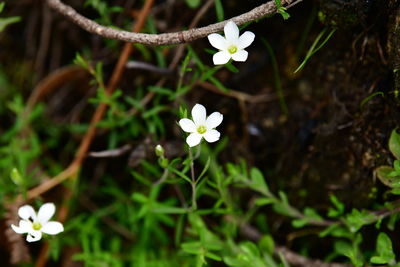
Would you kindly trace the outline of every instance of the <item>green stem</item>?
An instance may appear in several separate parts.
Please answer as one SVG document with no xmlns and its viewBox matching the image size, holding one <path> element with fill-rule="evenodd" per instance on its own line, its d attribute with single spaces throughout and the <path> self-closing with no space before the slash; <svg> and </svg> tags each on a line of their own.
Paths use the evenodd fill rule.
<svg viewBox="0 0 400 267">
<path fill-rule="evenodd" d="M 191 175 L 192 183 L 191 181 L 192 193 L 192 205 L 191 210 L 193 211 L 197 209 L 196 194 L 196 182 L 194 170 L 194 161 L 191 148 L 189 146 L 189 153 L 190 163 Z"/>
</svg>

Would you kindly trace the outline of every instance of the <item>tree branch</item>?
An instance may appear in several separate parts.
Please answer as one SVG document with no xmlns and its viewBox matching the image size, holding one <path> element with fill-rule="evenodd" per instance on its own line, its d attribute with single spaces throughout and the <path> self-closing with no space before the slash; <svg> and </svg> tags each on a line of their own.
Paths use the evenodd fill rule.
<svg viewBox="0 0 400 267">
<path fill-rule="evenodd" d="M 127 42 L 144 44 L 149 45 L 167 45 L 184 43 L 193 41 L 197 39 L 205 37 L 210 34 L 221 31 L 227 22 L 230 20 L 234 21 L 238 26 L 251 21 L 270 15 L 275 14 L 277 11 L 275 1 L 270 1 L 255 8 L 250 11 L 240 15 L 224 21 L 199 28 L 177 32 L 169 33 L 155 34 L 135 33 L 103 26 L 81 15 L 71 7 L 63 3 L 59 0 L 46 0 L 48 5 L 53 9 L 60 13 L 85 30 L 91 33 L 99 35 L 106 38 L 119 40 Z M 281 2 L 288 8 L 302 1 L 303 0 L 285 0 Z"/>
</svg>

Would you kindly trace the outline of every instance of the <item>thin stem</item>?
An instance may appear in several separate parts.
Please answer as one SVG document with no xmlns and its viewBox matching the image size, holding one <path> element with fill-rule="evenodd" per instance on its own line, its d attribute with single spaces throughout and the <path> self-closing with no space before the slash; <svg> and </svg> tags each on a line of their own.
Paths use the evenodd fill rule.
<svg viewBox="0 0 400 267">
<path fill-rule="evenodd" d="M 196 192 L 196 180 L 194 170 L 194 161 L 192 151 L 192 150 L 189 146 L 189 157 L 190 161 L 191 177 L 192 181 L 191 185 L 192 189 L 192 205 L 191 210 L 193 211 L 197 209 Z"/>
<path fill-rule="evenodd" d="M 158 180 L 154 183 L 153 182 L 153 186 L 157 186 L 163 183 L 164 183 L 167 178 L 169 174 L 169 172 L 167 168 L 165 168 L 163 173 L 160 179 Z"/>
<path fill-rule="evenodd" d="M 194 160 L 198 159 L 200 157 L 201 151 L 201 146 L 198 146 L 197 150 L 194 156 Z"/>
</svg>

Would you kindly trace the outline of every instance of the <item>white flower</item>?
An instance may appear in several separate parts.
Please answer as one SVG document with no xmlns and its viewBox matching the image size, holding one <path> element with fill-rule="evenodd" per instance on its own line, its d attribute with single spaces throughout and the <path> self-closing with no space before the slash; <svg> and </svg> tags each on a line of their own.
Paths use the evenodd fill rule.
<svg viewBox="0 0 400 267">
<path fill-rule="evenodd" d="M 246 48 L 253 42 L 255 37 L 254 33 L 248 31 L 244 32 L 239 38 L 239 30 L 237 26 L 233 21 L 229 21 L 224 27 L 225 38 L 219 34 L 213 33 L 208 35 L 208 39 L 212 46 L 220 50 L 220 51 L 213 55 L 213 61 L 215 65 L 219 65 L 226 64 L 231 58 L 236 61 L 245 62 L 248 56 L 248 52 L 244 50 Z"/>
<path fill-rule="evenodd" d="M 206 114 L 206 110 L 204 106 L 200 104 L 196 104 L 193 108 L 191 113 L 192 115 L 193 121 L 189 119 L 185 118 L 180 120 L 179 124 L 183 131 L 190 133 L 190 134 L 186 139 L 187 144 L 191 147 L 198 145 L 201 141 L 202 137 L 208 142 L 214 142 L 220 139 L 220 134 L 215 128 L 220 125 L 223 119 L 223 115 L 217 111 L 213 113 L 207 118 Z"/>
<path fill-rule="evenodd" d="M 26 240 L 29 242 L 37 241 L 41 239 L 43 233 L 51 235 L 55 235 L 65 230 L 60 222 L 53 221 L 49 221 L 55 212 L 55 205 L 52 203 L 44 203 L 40 208 L 38 213 L 36 214 L 35 210 L 29 205 L 25 205 L 19 208 L 18 214 L 21 219 L 19 222 L 19 226 L 11 225 L 11 227 L 16 233 L 21 234 L 28 233 Z"/>
</svg>

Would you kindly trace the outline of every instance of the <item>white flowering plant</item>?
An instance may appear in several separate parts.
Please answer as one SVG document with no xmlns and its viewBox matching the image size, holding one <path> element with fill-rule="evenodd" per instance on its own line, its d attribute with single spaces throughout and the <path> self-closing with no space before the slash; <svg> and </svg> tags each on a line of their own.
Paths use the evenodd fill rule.
<svg viewBox="0 0 400 267">
<path fill-rule="evenodd" d="M 248 52 L 244 49 L 251 45 L 255 38 L 255 34 L 249 31 L 244 32 L 243 34 L 239 36 L 239 30 L 237 26 L 233 21 L 230 21 L 225 24 L 224 30 L 225 38 L 219 34 L 215 33 L 208 35 L 208 39 L 212 46 L 220 50 L 216 53 L 215 53 L 213 57 L 213 61 L 215 65 L 222 65 L 228 63 L 230 59 L 237 61 L 243 62 L 247 60 L 248 56 Z"/>
<path fill-rule="evenodd" d="M 203 105 L 199 104 L 195 104 L 191 112 L 192 120 L 187 118 L 183 118 L 178 122 L 183 131 L 189 133 L 186 139 L 186 143 L 191 147 L 197 146 L 201 141 L 204 138 L 207 142 L 212 143 L 218 141 L 220 138 L 220 132 L 215 129 L 217 127 L 221 124 L 223 119 L 223 115 L 218 112 L 214 112 L 209 116 L 207 117 L 206 109 Z"/>
<path fill-rule="evenodd" d="M 12 224 L 11 227 L 16 233 L 21 234 L 27 234 L 26 240 L 29 242 L 33 242 L 41 240 L 43 234 L 56 235 L 64 231 L 64 227 L 60 222 L 54 221 L 50 221 L 51 217 L 55 214 L 55 205 L 52 203 L 44 203 L 39 210 L 37 214 L 31 205 L 24 205 L 18 209 L 18 214 L 21 219 L 18 226 Z"/>
</svg>

